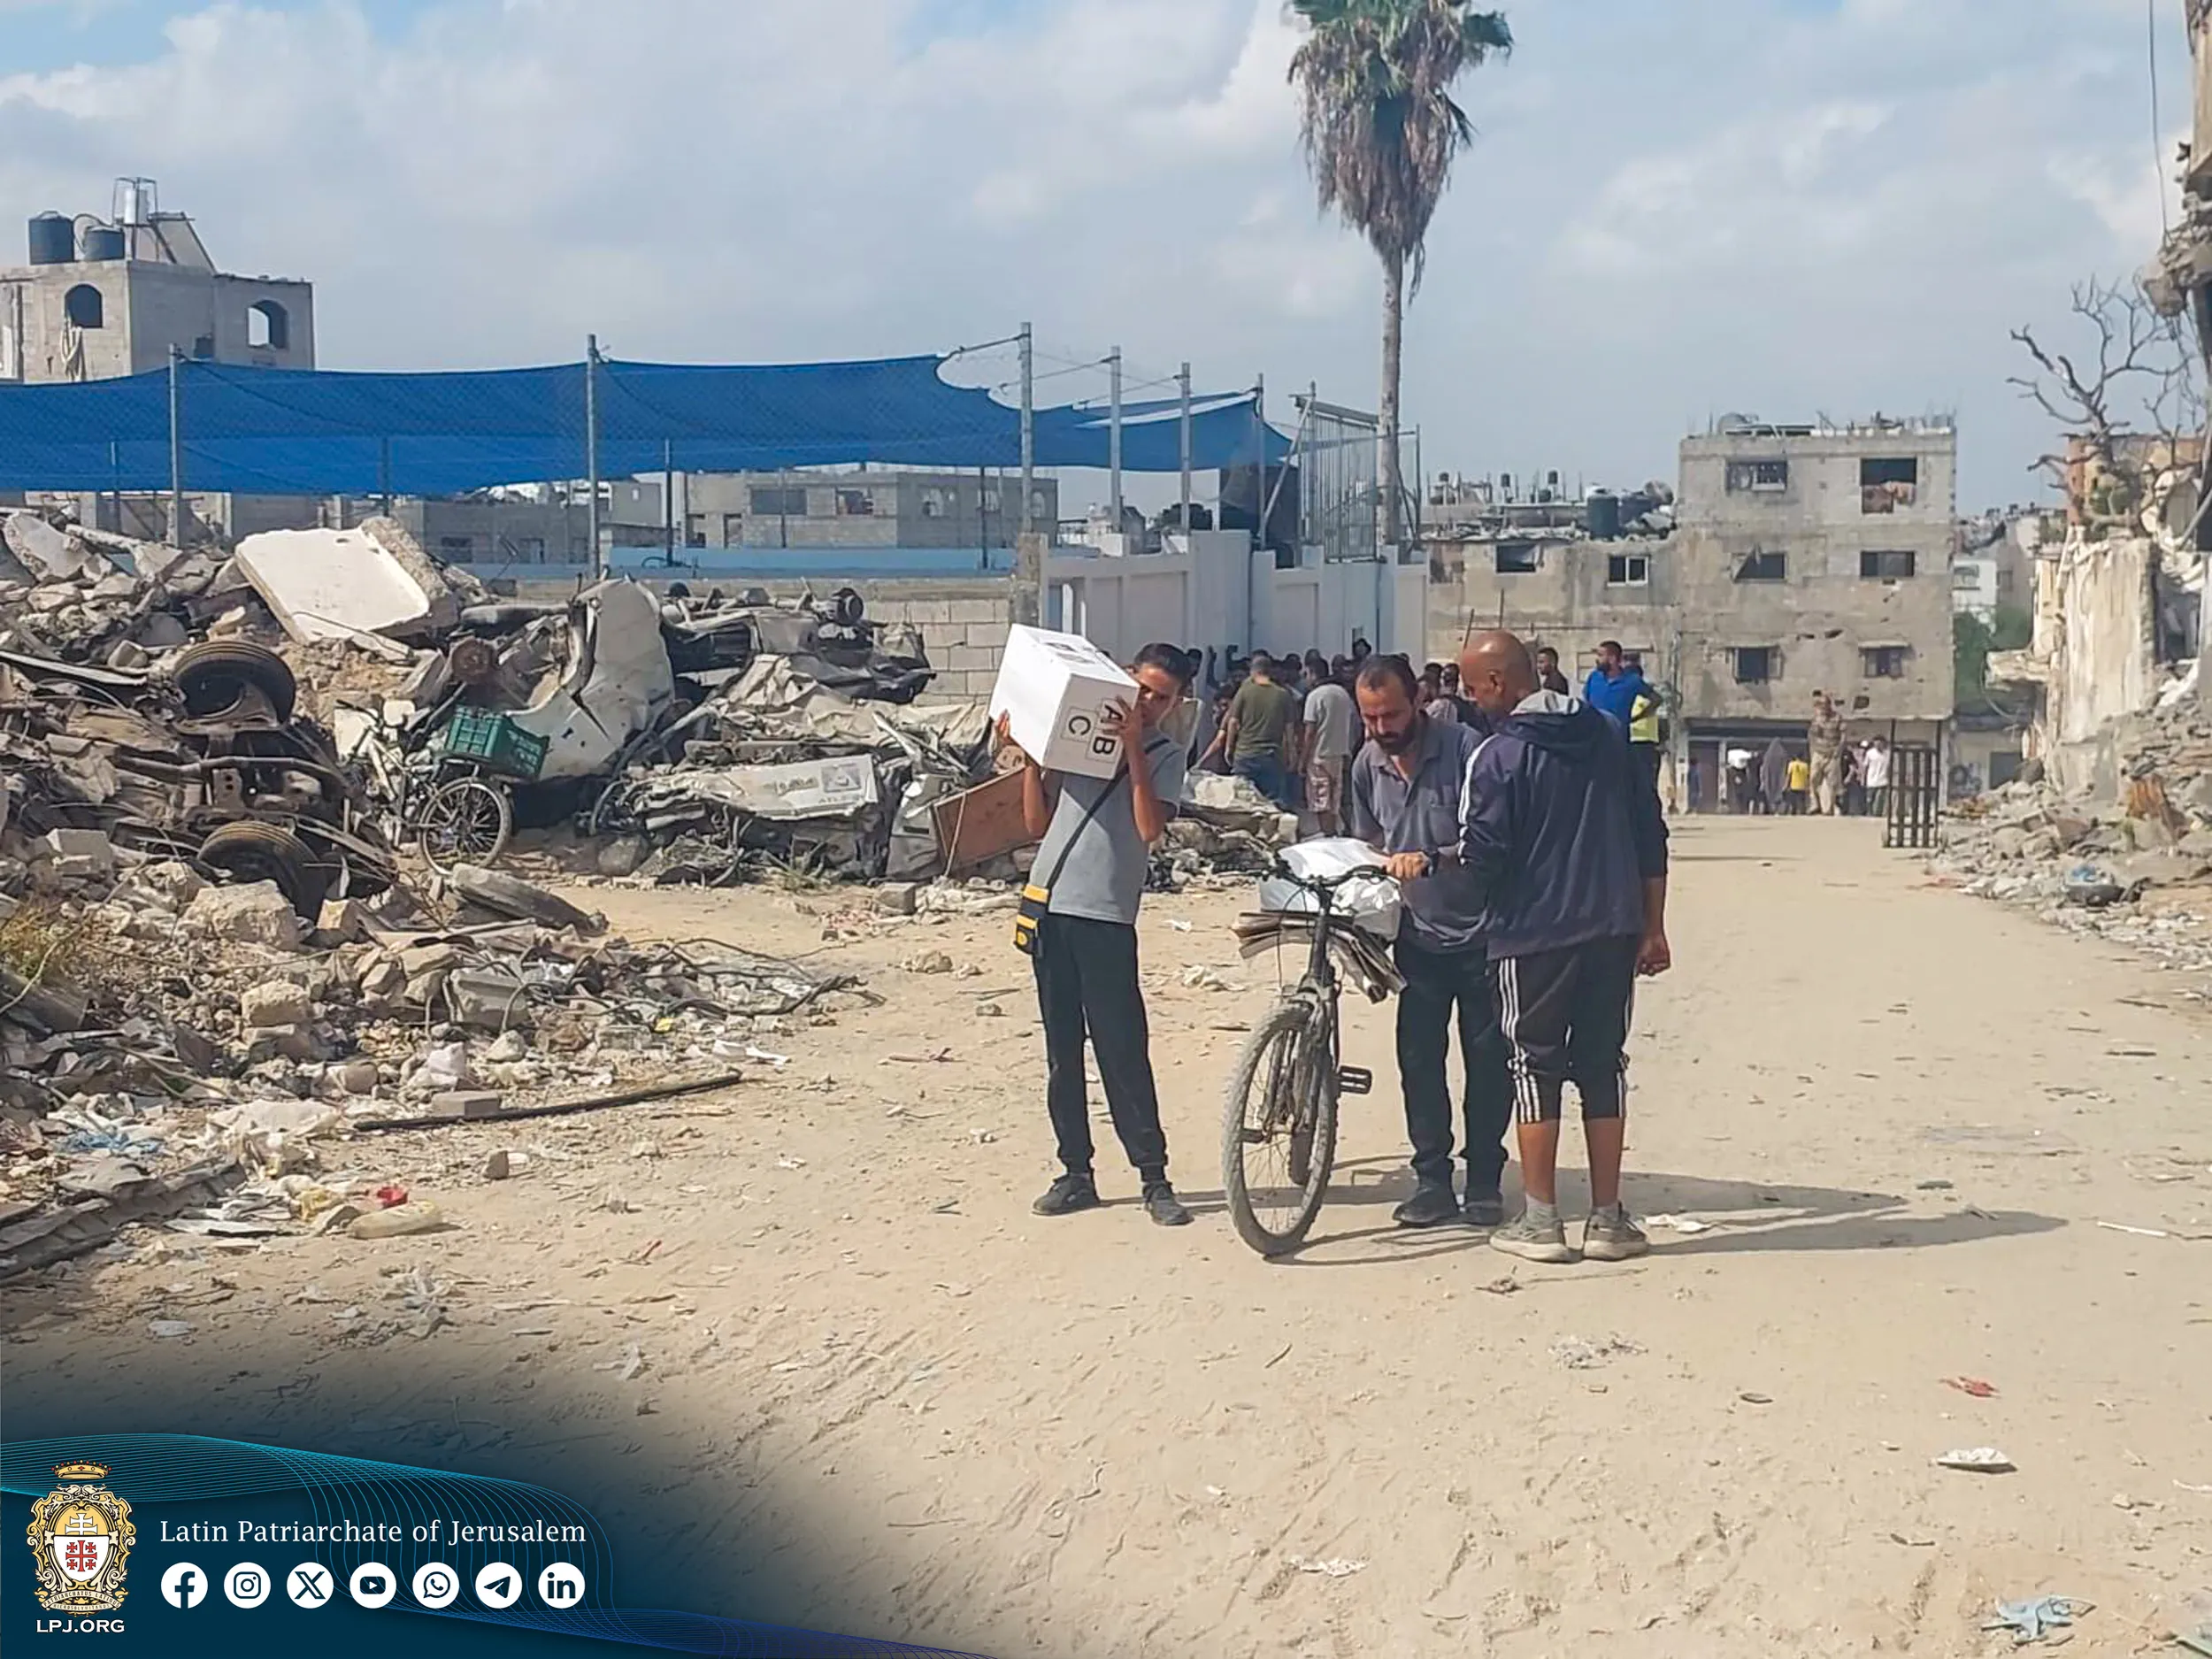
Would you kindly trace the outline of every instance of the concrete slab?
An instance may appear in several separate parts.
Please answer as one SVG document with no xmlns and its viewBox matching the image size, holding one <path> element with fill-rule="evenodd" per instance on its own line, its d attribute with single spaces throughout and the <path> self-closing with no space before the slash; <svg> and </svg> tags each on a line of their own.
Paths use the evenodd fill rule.
<svg viewBox="0 0 2212 1659">
<path fill-rule="evenodd" d="M 355 638 L 362 634 L 421 635 L 435 630 L 436 598 L 419 575 L 366 530 L 274 530 L 246 537 L 234 554 L 235 565 L 290 637 L 303 642 Z"/>
</svg>

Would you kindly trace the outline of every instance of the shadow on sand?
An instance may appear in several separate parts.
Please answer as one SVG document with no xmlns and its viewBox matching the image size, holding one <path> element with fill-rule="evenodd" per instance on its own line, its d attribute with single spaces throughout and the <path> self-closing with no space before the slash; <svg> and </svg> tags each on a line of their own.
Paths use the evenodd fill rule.
<svg viewBox="0 0 2212 1659">
<path fill-rule="evenodd" d="M 1630 1169 L 1624 1183 L 1628 1203 L 1639 1217 L 1694 1215 L 1708 1230 L 1688 1234 L 1663 1227 L 1651 1229 L 1655 1256 L 1706 1256 L 1767 1251 L 1848 1251 L 1937 1248 L 2049 1233 L 2069 1225 L 2061 1218 L 2027 1212 L 1990 1211 L 1973 1207 L 1940 1210 L 1901 1194 L 1709 1179 Z M 1366 1224 L 1375 1206 L 1395 1205 L 1413 1190 L 1409 1171 L 1392 1158 L 1368 1158 L 1340 1163 L 1311 1237 L 1300 1250 L 1275 1260 L 1287 1265 L 1341 1267 L 1425 1259 L 1485 1247 L 1486 1233 L 1460 1225 L 1419 1230 L 1361 1224 L 1348 1231 L 1332 1225 L 1333 1218 Z M 1573 1237 L 1574 1219 L 1587 1210 L 1587 1182 L 1580 1171 L 1562 1169 L 1560 1199 Z M 1224 1194 L 1210 1191 L 1181 1194 L 1194 1214 L 1224 1214 Z M 1509 1214 L 1520 1203 L 1516 1170 L 1509 1169 L 1505 1189 Z M 1378 1170 L 1394 1171 L 1392 1179 L 1358 1179 Z"/>
</svg>

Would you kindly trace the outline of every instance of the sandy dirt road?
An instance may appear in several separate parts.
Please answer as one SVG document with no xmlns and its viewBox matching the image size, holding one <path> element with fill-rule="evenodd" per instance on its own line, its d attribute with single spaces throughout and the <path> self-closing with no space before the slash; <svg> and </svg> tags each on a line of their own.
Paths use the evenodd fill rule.
<svg viewBox="0 0 2212 1659">
<path fill-rule="evenodd" d="M 396 1177 L 447 1205 L 454 1232 L 373 1245 L 307 1239 L 247 1256 L 105 1263 L 4 1298 L 11 1434 L 175 1426 L 548 1481 L 588 1502 L 625 1543 L 623 1597 L 1003 1655 L 1547 1655 L 1984 1654 L 1992 1601 L 2054 1592 L 2096 1602 L 2071 1651 L 2122 1655 L 2155 1647 L 2188 1595 L 2212 1582 L 2212 1034 L 2147 965 L 1937 888 L 1862 823 L 1703 821 L 1677 832 L 1676 972 L 1640 999 L 1629 1196 L 1638 1211 L 1703 1222 L 1627 1267 L 1515 1265 L 1468 1232 L 1399 1233 L 1387 1210 L 1408 1188 L 1386 1010 L 1355 1011 L 1349 1059 L 1378 1071 L 1378 1094 L 1348 1103 L 1339 1185 L 1305 1253 L 1269 1265 L 1239 1244 L 1218 1205 L 1217 1098 L 1241 1034 L 1274 988 L 1268 964 L 1238 964 L 1225 934 L 1237 895 L 1148 901 L 1144 948 L 1175 1172 L 1199 1222 L 1172 1233 L 1146 1224 L 1100 1117 L 1105 1210 L 1051 1223 L 1026 1212 L 1050 1171 L 1033 1005 L 1000 916 L 835 938 L 786 896 L 593 893 L 630 932 L 710 933 L 859 970 L 887 1003 L 764 1041 L 793 1064 L 720 1095 L 614 1114 L 334 1148 L 334 1168 Z M 368 1307 L 416 1265 L 447 1281 L 449 1325 L 426 1339 L 348 1344 L 332 1307 Z M 1932 1467 L 1936 1454 L 1986 1444 L 2008 1452 L 2018 1472 L 1983 1477 Z M 537 1148 L 529 1170 L 495 1186 L 476 1172 L 495 1146 Z M 894 964 L 933 949 L 981 977 L 909 974 Z M 1186 988 L 1189 964 L 1219 966 L 1242 990 Z M 148 1318 L 188 1317 L 193 1338 L 155 1342 Z M 634 1343 L 647 1369 L 626 1382 L 613 1368 Z M 1987 1400 L 1945 1386 L 1962 1376 L 1996 1385 Z"/>
</svg>

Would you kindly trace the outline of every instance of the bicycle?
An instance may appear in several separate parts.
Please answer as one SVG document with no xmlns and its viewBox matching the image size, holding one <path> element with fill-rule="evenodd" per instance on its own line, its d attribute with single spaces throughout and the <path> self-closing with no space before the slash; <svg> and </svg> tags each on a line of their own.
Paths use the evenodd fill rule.
<svg viewBox="0 0 2212 1659">
<path fill-rule="evenodd" d="M 1348 949 L 1372 1001 L 1402 986 L 1380 944 L 1344 918 L 1337 904 L 1340 892 L 1362 880 L 1389 880 L 1381 869 L 1361 867 L 1333 877 L 1302 877 L 1279 857 L 1274 872 L 1314 899 L 1314 910 L 1248 918 L 1263 925 L 1239 932 L 1250 943 L 1311 926 L 1307 971 L 1251 1033 L 1227 1088 L 1223 1133 L 1223 1184 L 1230 1215 L 1240 1239 L 1263 1257 L 1285 1255 L 1304 1242 L 1325 1200 L 1333 1164 L 1340 1096 L 1367 1094 L 1372 1087 L 1371 1071 L 1340 1064 L 1339 1005 L 1342 987 L 1335 953 Z"/>
</svg>

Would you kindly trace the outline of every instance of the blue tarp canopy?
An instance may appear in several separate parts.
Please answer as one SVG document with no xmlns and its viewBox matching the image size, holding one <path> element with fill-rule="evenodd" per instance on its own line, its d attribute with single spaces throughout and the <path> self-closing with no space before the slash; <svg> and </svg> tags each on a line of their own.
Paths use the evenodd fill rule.
<svg viewBox="0 0 2212 1659">
<path fill-rule="evenodd" d="M 189 361 L 180 365 L 185 488 L 199 491 L 286 495 L 450 495 L 495 485 L 586 477 L 586 365 L 472 373 L 380 373 L 288 371 Z M 599 473 L 611 478 L 657 471 L 732 472 L 873 463 L 955 469 L 1019 466 L 1019 413 L 982 390 L 949 384 L 941 357 L 755 367 L 601 362 L 597 374 Z M 165 372 L 84 384 L 0 387 L 0 489 L 164 490 L 171 485 L 169 374 Z M 1250 392 L 1194 400 L 1193 466 L 1202 471 L 1285 459 L 1290 442 L 1262 422 Z M 1040 409 L 1034 416 L 1035 464 L 1041 467 L 1107 467 L 1110 418 L 1102 407 Z M 1180 469 L 1179 402 L 1131 404 L 1124 417 L 1124 467 L 1135 472 Z"/>
</svg>

